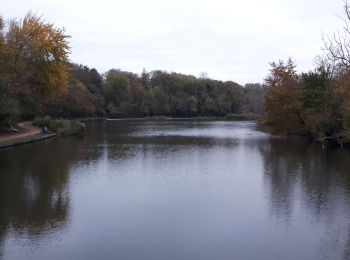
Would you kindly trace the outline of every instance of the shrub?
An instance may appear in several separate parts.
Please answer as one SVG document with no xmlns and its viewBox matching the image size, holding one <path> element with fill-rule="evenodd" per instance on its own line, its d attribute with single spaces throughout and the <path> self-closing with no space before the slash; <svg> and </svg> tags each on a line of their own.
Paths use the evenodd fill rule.
<svg viewBox="0 0 350 260">
<path fill-rule="evenodd" d="M 49 117 L 46 117 L 42 118 L 35 118 L 32 124 L 41 127 L 48 127 L 49 130 L 57 133 L 61 135 L 66 136 L 71 135 L 82 136 L 85 131 L 85 124 L 77 120 L 57 119 L 52 119 Z"/>
</svg>

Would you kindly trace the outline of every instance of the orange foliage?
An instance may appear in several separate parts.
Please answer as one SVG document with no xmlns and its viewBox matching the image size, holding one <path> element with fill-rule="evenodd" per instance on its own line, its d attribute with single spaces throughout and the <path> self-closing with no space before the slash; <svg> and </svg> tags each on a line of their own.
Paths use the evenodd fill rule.
<svg viewBox="0 0 350 260">
<path fill-rule="evenodd" d="M 301 96 L 301 90 L 299 86 L 295 70 L 295 66 L 290 59 L 286 64 L 281 61 L 278 64 L 274 63 L 271 64 L 272 67 L 270 76 L 266 80 L 268 91 L 265 101 L 264 108 L 264 115 L 261 122 L 266 126 L 268 126 L 272 132 L 281 134 L 298 133 L 303 132 L 303 128 L 304 122 L 301 116 L 302 107 Z"/>
</svg>

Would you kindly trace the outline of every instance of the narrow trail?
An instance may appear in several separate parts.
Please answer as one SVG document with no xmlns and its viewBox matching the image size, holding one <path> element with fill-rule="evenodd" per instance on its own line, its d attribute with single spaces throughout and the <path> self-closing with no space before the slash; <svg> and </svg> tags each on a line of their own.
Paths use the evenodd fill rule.
<svg viewBox="0 0 350 260">
<path fill-rule="evenodd" d="M 22 129 L 21 131 L 17 133 L 5 134 L 0 135 L 0 142 L 8 142 L 23 138 L 40 134 L 41 133 L 41 129 L 39 127 L 33 126 L 31 122 L 22 122 L 17 125 Z"/>
</svg>

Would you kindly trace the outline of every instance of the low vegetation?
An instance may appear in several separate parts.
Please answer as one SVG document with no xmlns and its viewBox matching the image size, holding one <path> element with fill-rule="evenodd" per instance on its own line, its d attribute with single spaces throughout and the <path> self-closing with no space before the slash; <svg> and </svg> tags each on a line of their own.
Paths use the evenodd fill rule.
<svg viewBox="0 0 350 260">
<path fill-rule="evenodd" d="M 78 136 L 82 136 L 85 130 L 85 124 L 82 122 L 78 120 L 58 119 L 51 119 L 50 117 L 46 117 L 42 118 L 38 117 L 33 120 L 33 125 L 43 128 L 46 127 L 51 131 L 63 136 L 74 135 Z"/>
</svg>

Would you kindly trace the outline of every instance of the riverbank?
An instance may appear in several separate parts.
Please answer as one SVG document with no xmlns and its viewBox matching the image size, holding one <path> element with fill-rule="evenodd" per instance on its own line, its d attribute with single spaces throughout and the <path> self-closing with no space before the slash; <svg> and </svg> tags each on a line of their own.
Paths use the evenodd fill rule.
<svg viewBox="0 0 350 260">
<path fill-rule="evenodd" d="M 32 123 L 35 126 L 37 126 L 41 128 L 46 128 L 52 132 L 53 132 L 61 136 L 72 136 L 83 137 L 85 130 L 85 123 L 80 119 L 71 120 L 69 119 L 53 119 L 49 117 L 45 117 L 43 118 L 35 118 Z"/>
<path fill-rule="evenodd" d="M 3 149 L 17 146 L 34 143 L 42 141 L 56 137 L 58 135 L 55 133 L 51 133 L 53 134 L 43 134 L 25 137 L 16 140 L 0 142 L 0 149 Z"/>
<path fill-rule="evenodd" d="M 0 134 L 0 149 L 1 149 L 18 146 L 20 145 L 32 143 L 37 142 L 55 137 L 58 134 L 54 133 L 42 134 L 41 128 L 40 128 L 36 126 L 32 125 L 32 122 L 22 122 L 18 124 L 17 125 L 16 132 Z"/>
<path fill-rule="evenodd" d="M 14 127 L 8 129 L 2 133 L 0 131 L 0 149 L 18 146 L 21 145 L 33 143 L 52 138 L 58 136 L 70 136 L 83 137 L 85 130 L 85 122 L 95 120 L 95 119 L 88 118 L 84 120 L 53 119 L 46 117 L 44 118 L 37 118 L 32 121 L 19 123 Z M 43 129 L 47 129 L 44 132 Z"/>
</svg>

